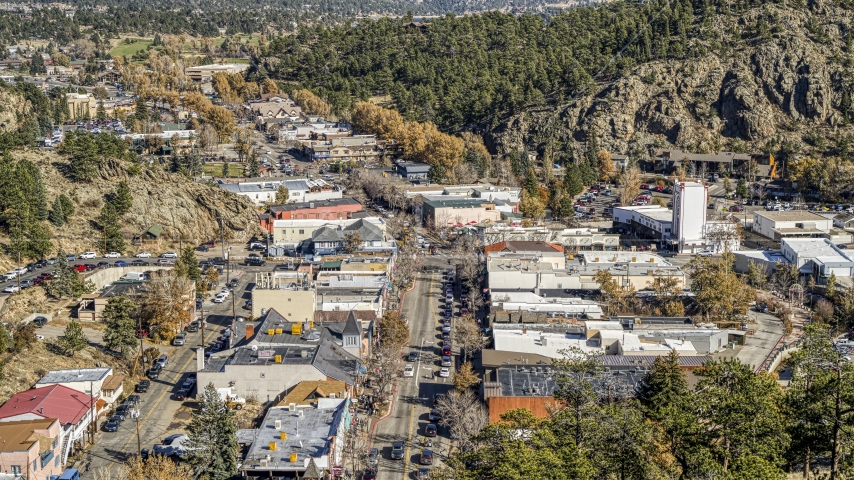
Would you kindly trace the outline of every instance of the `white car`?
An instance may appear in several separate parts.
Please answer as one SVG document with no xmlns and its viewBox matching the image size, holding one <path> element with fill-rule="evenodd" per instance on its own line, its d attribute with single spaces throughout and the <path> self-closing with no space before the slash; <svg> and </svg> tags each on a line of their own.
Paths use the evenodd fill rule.
<svg viewBox="0 0 854 480">
<path fill-rule="evenodd" d="M 227 288 L 223 288 L 221 292 L 217 295 L 226 298 L 229 296 L 229 292 Z"/>
<path fill-rule="evenodd" d="M 167 252 L 160 255 L 160 258 L 178 258 L 178 256 L 176 252 Z"/>
<path fill-rule="evenodd" d="M 152 255 L 148 252 L 141 252 L 137 254 L 134 256 L 137 258 L 150 258 L 151 256 Z"/>
<path fill-rule="evenodd" d="M 450 376 L 450 372 L 449 368 L 441 368 L 439 372 L 439 376 L 441 377 L 445 377 L 446 378 Z"/>
<path fill-rule="evenodd" d="M 110 252 L 106 254 L 105 253 L 104 258 L 120 258 L 121 256 L 122 255 L 118 252 Z"/>
<path fill-rule="evenodd" d="M 13 271 L 6 272 L 5 277 L 6 280 L 12 280 L 16 279 L 19 275 L 19 272 L 15 270 L 11 270 Z"/>
<path fill-rule="evenodd" d="M 225 297 L 221 295 L 218 295 L 212 299 L 213 303 L 223 303 L 225 299 Z"/>
<path fill-rule="evenodd" d="M 414 375 L 414 370 L 412 365 L 411 364 L 407 364 L 404 368 L 404 376 L 407 377 L 413 377 Z"/>
<path fill-rule="evenodd" d="M 18 272 L 19 275 L 21 275 L 27 272 L 28 271 L 27 267 L 16 267 L 16 268 L 12 270 Z"/>
<path fill-rule="evenodd" d="M 15 293 L 19 291 L 20 290 L 18 286 L 14 284 L 10 284 L 2 291 L 5 293 Z"/>
<path fill-rule="evenodd" d="M 715 253 L 711 250 L 704 250 L 700 252 L 697 255 L 701 257 L 712 257 L 714 254 Z"/>
<path fill-rule="evenodd" d="M 94 252 L 88 251 L 86 252 L 85 252 L 78 257 L 81 259 L 95 259 L 97 254 Z"/>
</svg>

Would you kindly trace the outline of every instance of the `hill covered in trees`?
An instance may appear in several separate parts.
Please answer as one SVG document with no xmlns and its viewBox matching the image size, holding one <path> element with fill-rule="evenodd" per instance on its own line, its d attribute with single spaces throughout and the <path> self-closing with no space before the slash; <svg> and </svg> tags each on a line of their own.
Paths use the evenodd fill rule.
<svg viewBox="0 0 854 480">
<path fill-rule="evenodd" d="M 615 153 L 633 153 L 636 158 L 668 144 L 699 151 L 759 148 L 779 154 L 812 153 L 851 159 L 852 94 L 854 90 L 854 39 L 851 1 L 773 3 L 757 1 L 657 0 L 643 3 L 623 1 L 567 10 L 549 18 L 494 12 L 435 20 L 423 32 L 391 20 L 363 21 L 357 26 L 303 26 L 295 36 L 274 37 L 255 63 L 255 75 L 303 84 L 328 100 L 337 112 L 348 112 L 356 100 L 383 99 L 410 120 L 430 121 L 447 133 L 470 129 L 483 134 L 493 154 L 532 149 L 555 161 L 578 159 L 587 152 L 590 140 Z"/>
</svg>

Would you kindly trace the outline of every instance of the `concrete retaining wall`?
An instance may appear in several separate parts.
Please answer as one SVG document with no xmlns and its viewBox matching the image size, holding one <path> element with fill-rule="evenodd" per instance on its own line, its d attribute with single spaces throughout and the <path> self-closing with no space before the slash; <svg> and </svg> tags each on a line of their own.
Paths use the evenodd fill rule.
<svg viewBox="0 0 854 480">
<path fill-rule="evenodd" d="M 160 270 L 171 270 L 174 266 L 165 266 L 151 265 L 149 266 L 119 267 L 113 267 L 95 270 L 85 276 L 85 280 L 92 281 L 97 289 L 99 289 L 120 279 L 126 274 L 132 272 L 140 272 Z"/>
</svg>

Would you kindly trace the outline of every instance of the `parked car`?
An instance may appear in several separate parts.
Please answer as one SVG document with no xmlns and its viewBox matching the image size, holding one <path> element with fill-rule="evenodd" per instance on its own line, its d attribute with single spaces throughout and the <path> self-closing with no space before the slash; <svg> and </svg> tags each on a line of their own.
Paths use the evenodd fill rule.
<svg viewBox="0 0 854 480">
<path fill-rule="evenodd" d="M 186 338 L 186 334 L 180 333 L 175 336 L 172 341 L 173 345 L 178 346 L 183 346 L 185 343 Z"/>
<path fill-rule="evenodd" d="M 208 252 L 209 250 L 209 248 L 208 247 L 204 245 L 201 245 L 195 248 L 196 251 L 204 252 Z"/>
<path fill-rule="evenodd" d="M 677 256 L 676 252 L 671 251 L 667 250 L 663 250 L 665 251 L 659 251 L 658 254 L 659 255 L 663 257 L 675 257 Z"/>
<path fill-rule="evenodd" d="M 698 256 L 703 257 L 711 257 L 715 254 L 714 253 L 712 250 L 707 249 L 697 253 Z"/>
<path fill-rule="evenodd" d="M 442 356 L 441 365 L 444 367 L 448 367 L 452 366 L 452 357 L 450 356 Z"/>
<path fill-rule="evenodd" d="M 391 455 L 391 459 L 398 460 L 402 460 L 404 457 L 404 443 L 399 441 L 400 442 L 394 442 L 392 446 Z"/>
<path fill-rule="evenodd" d="M 148 380 L 142 380 L 136 385 L 135 390 L 138 393 L 146 393 L 150 387 L 151 382 Z"/>
<path fill-rule="evenodd" d="M 447 378 L 450 376 L 450 372 L 449 368 L 441 368 L 439 371 L 439 377 Z"/>
<path fill-rule="evenodd" d="M 408 361 L 413 362 L 414 362 L 418 361 L 419 355 L 419 353 L 418 352 L 413 350 L 413 351 L 410 352 L 408 357 Z"/>
<path fill-rule="evenodd" d="M 163 354 L 155 361 L 155 365 L 159 366 L 163 368 L 167 365 L 169 360 L 168 355 L 164 354 Z"/>
<path fill-rule="evenodd" d="M 130 266 L 147 266 L 150 264 L 140 259 L 138 259 L 131 262 L 130 261 Z"/>
<path fill-rule="evenodd" d="M 120 424 L 119 422 L 115 420 L 111 417 L 108 421 L 104 423 L 103 428 L 104 432 L 117 432 L 118 429 Z"/>
<path fill-rule="evenodd" d="M 85 252 L 78 257 L 81 259 L 93 259 L 97 256 L 96 252 L 88 251 L 86 252 Z"/>
<path fill-rule="evenodd" d="M 148 370 L 147 375 L 150 379 L 157 379 L 162 370 L 162 368 L 158 366 L 154 366 Z"/>
<path fill-rule="evenodd" d="M 162 254 L 161 253 L 160 258 L 168 258 L 177 259 L 178 257 L 177 253 L 175 252 L 166 252 Z"/>
<path fill-rule="evenodd" d="M 425 427 L 424 434 L 425 436 L 430 437 L 435 437 L 437 434 L 437 428 L 436 424 L 430 423 Z"/>
<path fill-rule="evenodd" d="M 404 368 L 404 376 L 407 377 L 413 377 L 414 375 L 414 369 L 412 365 L 410 364 L 406 364 Z"/>
<path fill-rule="evenodd" d="M 104 258 L 117 258 L 121 257 L 121 254 L 118 252 L 109 252 L 104 255 Z"/>
<path fill-rule="evenodd" d="M 151 256 L 152 255 L 148 252 L 143 251 L 143 252 L 138 253 L 134 256 L 137 258 L 150 258 Z"/>
<path fill-rule="evenodd" d="M 35 326 L 39 328 L 43 327 L 47 322 L 48 324 L 48 320 L 46 317 L 42 316 L 38 316 L 34 318 L 32 322 Z"/>
<path fill-rule="evenodd" d="M 119 260 L 114 263 L 114 266 L 119 267 L 126 267 L 130 265 L 126 262 L 121 260 Z"/>
<path fill-rule="evenodd" d="M 4 288 L 3 292 L 6 293 L 15 293 L 20 291 L 20 288 L 15 284 L 9 284 Z"/>
<path fill-rule="evenodd" d="M 433 461 L 433 454 L 432 450 L 426 449 L 422 451 L 420 457 L 420 464 L 425 465 L 432 465 Z"/>
<path fill-rule="evenodd" d="M 72 254 L 67 254 L 66 257 L 66 261 L 73 261 L 77 259 L 76 255 Z"/>
</svg>

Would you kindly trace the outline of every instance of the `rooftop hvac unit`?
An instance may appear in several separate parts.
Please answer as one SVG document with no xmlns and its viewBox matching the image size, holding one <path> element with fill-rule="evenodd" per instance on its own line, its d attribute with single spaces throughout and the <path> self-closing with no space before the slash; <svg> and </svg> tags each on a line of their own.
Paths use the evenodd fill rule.
<svg viewBox="0 0 854 480">
<path fill-rule="evenodd" d="M 285 432 L 280 432 L 280 439 L 282 440 L 286 440 L 287 438 L 287 433 Z"/>
<path fill-rule="evenodd" d="M 291 453 L 289 457 L 290 462 L 292 463 L 296 463 L 298 459 L 298 454 L 296 453 Z"/>
<path fill-rule="evenodd" d="M 281 430 L 281 420 L 275 420 L 274 425 L 276 430 Z"/>
<path fill-rule="evenodd" d="M 269 445 L 269 450 L 274 451 L 277 449 L 277 445 L 276 442 L 270 442 Z"/>
<path fill-rule="evenodd" d="M 295 411 L 296 409 L 296 403 L 290 403 L 289 406 L 289 411 Z"/>
<path fill-rule="evenodd" d="M 268 465 L 268 460 L 264 459 L 261 459 L 260 462 L 260 466 L 263 467 L 267 467 Z"/>
</svg>

